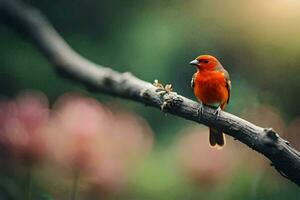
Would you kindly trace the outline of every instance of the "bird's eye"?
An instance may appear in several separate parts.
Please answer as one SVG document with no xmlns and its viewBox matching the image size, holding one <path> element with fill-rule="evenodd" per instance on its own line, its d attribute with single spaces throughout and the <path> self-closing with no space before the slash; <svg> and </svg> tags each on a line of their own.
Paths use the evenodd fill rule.
<svg viewBox="0 0 300 200">
<path fill-rule="evenodd" d="M 202 61 L 205 63 L 209 63 L 209 61 L 207 60 Z"/>
</svg>

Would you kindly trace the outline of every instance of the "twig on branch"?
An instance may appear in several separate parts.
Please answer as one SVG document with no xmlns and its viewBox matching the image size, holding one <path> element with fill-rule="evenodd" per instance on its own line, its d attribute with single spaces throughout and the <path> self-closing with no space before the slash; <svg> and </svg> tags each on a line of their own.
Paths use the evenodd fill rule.
<svg viewBox="0 0 300 200">
<path fill-rule="evenodd" d="M 283 176 L 300 186 L 300 156 L 299 152 L 290 146 L 289 142 L 281 138 L 273 129 L 259 127 L 247 121 L 226 112 L 220 111 L 220 117 L 216 119 L 213 108 L 205 107 L 202 116 L 198 113 L 201 104 L 184 97 L 174 92 L 161 93 L 152 84 L 139 79 L 129 73 L 120 73 L 96 64 L 82 57 L 78 54 L 63 40 L 46 19 L 38 10 L 17 0 L 0 0 L 0 16 L 4 21 L 8 25 L 29 38 L 49 60 L 60 74 L 84 84 L 88 89 L 92 89 L 97 92 L 103 92 L 111 95 L 136 101 L 159 109 L 163 108 L 163 111 L 190 120 L 209 126 L 216 127 L 222 130 L 227 134 L 245 144 L 254 150 L 262 154 L 270 160 L 273 167 Z"/>
</svg>

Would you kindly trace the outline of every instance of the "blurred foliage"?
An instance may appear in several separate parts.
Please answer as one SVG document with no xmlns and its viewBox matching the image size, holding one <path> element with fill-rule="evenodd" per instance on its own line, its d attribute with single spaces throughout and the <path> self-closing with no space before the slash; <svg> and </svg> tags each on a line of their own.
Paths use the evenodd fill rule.
<svg viewBox="0 0 300 200">
<path fill-rule="evenodd" d="M 111 67 L 118 71 L 129 71 L 140 78 L 150 82 L 157 79 L 164 83 L 171 83 L 175 91 L 190 98 L 194 98 L 190 86 L 190 80 L 195 69 L 188 65 L 189 61 L 200 54 L 211 54 L 216 56 L 230 73 L 232 81 L 232 99 L 226 110 L 257 123 L 264 122 L 261 126 L 277 126 L 280 120 L 279 128 L 286 137 L 294 139 L 290 142 L 298 147 L 300 141 L 295 132 L 291 133 L 285 130 L 294 130 L 296 118 L 300 116 L 300 109 L 297 105 L 300 100 L 300 80 L 298 75 L 300 71 L 300 26 L 297 25 L 300 19 L 300 2 L 295 0 L 247 1 L 190 0 L 186 1 L 174 0 L 132 0 L 128 1 L 120 0 L 105 1 L 101 0 L 75 0 L 53 1 L 24 0 L 42 11 L 58 31 L 74 49 L 87 58 L 99 64 Z M 61 95 L 68 91 L 77 91 L 92 96 L 105 103 L 133 110 L 146 119 L 155 133 L 157 146 L 155 151 L 136 174 L 131 193 L 127 194 L 129 198 L 139 196 L 146 199 L 191 199 L 195 198 L 216 199 L 267 199 L 294 199 L 298 192 L 296 187 L 281 179 L 274 179 L 273 175 L 265 176 L 258 180 L 255 173 L 246 171 L 244 167 L 239 167 L 225 186 L 214 186 L 207 191 L 187 184 L 176 175 L 174 159 L 164 153 L 174 142 L 174 137 L 193 124 L 170 115 L 165 116 L 159 111 L 130 102 L 99 94 L 88 94 L 80 84 L 62 79 L 55 74 L 47 61 L 29 41 L 2 25 L 0 29 L 0 95 L 14 98 L 21 90 L 32 89 L 39 90 L 46 94 L 51 104 Z M 11 199 L 15 199 L 19 189 L 17 182 L 7 176 L 0 176 L 0 199 L 7 194 Z M 267 110 L 270 115 L 261 115 Z M 267 170 L 272 170 L 268 165 Z"/>
</svg>

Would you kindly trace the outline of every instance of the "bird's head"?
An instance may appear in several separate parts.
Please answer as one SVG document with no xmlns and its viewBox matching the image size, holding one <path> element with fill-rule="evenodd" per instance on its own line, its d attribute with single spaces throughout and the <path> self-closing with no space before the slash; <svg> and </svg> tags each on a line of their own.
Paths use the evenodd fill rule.
<svg viewBox="0 0 300 200">
<path fill-rule="evenodd" d="M 201 71 L 214 71 L 218 65 L 220 65 L 219 61 L 213 56 L 209 55 L 200 55 L 195 59 L 190 62 L 190 64 L 195 66 Z"/>
</svg>

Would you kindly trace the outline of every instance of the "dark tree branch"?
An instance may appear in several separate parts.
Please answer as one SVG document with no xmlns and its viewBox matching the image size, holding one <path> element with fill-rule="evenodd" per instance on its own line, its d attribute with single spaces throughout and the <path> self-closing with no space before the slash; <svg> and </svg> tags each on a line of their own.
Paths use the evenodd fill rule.
<svg viewBox="0 0 300 200">
<path fill-rule="evenodd" d="M 0 0 L 0 16 L 6 24 L 28 37 L 33 42 L 55 67 L 59 73 L 69 78 L 74 79 L 84 84 L 87 88 L 99 92 L 103 92 L 111 95 L 136 101 L 157 108 L 180 117 L 210 126 L 216 127 L 222 130 L 227 134 L 240 141 L 269 159 L 277 171 L 283 176 L 300 186 L 300 156 L 299 152 L 290 146 L 288 142 L 280 137 L 273 129 L 259 127 L 247 121 L 226 112 L 221 112 L 220 117 L 216 119 L 213 108 L 205 107 L 202 115 L 199 115 L 200 104 L 184 97 L 173 92 L 160 94 L 156 87 L 149 83 L 139 79 L 129 73 L 120 73 L 93 63 L 82 57 L 70 48 L 68 44 L 64 41 L 40 12 L 34 8 L 17 0 Z"/>
</svg>

